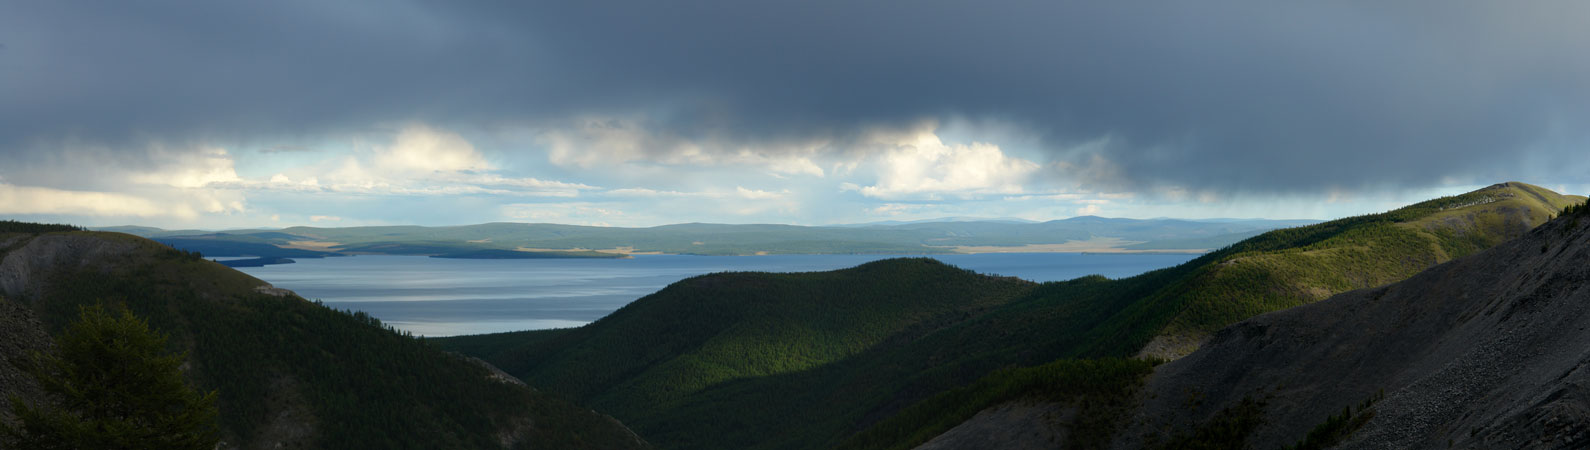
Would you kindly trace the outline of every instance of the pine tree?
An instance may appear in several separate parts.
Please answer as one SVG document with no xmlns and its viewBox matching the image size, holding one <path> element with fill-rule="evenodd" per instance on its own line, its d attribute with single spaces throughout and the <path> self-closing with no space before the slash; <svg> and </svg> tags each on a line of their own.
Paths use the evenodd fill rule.
<svg viewBox="0 0 1590 450">
<path fill-rule="evenodd" d="M 212 449 L 217 442 L 215 392 L 200 394 L 184 382 L 180 369 L 187 355 L 165 353 L 166 336 L 151 330 L 145 322 L 124 309 L 113 315 L 100 306 L 80 308 L 80 317 L 58 340 L 53 354 L 36 353 L 24 369 L 36 378 L 54 401 L 29 406 L 14 396 L 10 401 L 20 423 L 17 428 L 0 425 L 0 431 L 17 449 Z"/>
</svg>

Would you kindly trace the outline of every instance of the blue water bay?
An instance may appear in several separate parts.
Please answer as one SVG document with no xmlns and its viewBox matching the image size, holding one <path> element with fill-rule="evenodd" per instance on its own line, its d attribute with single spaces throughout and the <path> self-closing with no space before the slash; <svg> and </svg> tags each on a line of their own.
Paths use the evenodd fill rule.
<svg viewBox="0 0 1590 450">
<path fill-rule="evenodd" d="M 679 280 L 702 274 L 729 271 L 797 272 L 841 269 L 898 255 L 793 255 L 737 256 L 640 255 L 630 259 L 563 259 L 483 260 L 369 255 L 322 259 L 301 259 L 294 264 L 239 268 L 249 274 L 335 308 L 365 311 L 400 329 L 428 337 L 579 326 L 595 320 L 635 300 Z M 940 261 L 982 273 L 1014 276 L 1033 281 L 1061 281 L 1091 274 L 1120 278 L 1184 262 L 1198 255 L 1174 254 L 991 253 L 963 255 L 934 255 Z"/>
</svg>

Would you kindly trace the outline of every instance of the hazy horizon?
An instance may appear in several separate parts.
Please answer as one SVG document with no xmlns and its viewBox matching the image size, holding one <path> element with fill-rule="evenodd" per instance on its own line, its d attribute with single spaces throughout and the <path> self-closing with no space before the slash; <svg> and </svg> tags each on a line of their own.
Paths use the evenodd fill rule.
<svg viewBox="0 0 1590 450">
<path fill-rule="evenodd" d="M 1279 218 L 1280 219 L 1223 217 L 1196 219 L 1189 219 L 1170 217 L 1157 217 L 1142 219 L 1096 216 L 1089 215 L 1039 221 L 1005 217 L 944 217 L 904 220 L 882 220 L 869 222 L 818 224 L 813 225 L 799 224 L 750 222 L 738 223 L 704 222 L 681 222 L 652 225 L 626 226 L 612 226 L 624 228 L 649 228 L 674 225 L 703 224 L 716 225 L 787 225 L 809 227 L 842 227 L 871 226 L 881 224 L 897 224 L 971 222 L 1000 222 L 1025 223 L 1032 224 L 1086 217 L 1096 217 L 1106 219 L 1157 220 L 1178 220 L 1215 223 L 1252 221 L 1259 222 L 1318 222 L 1323 220 L 1313 219 Z M 433 227 L 456 227 L 497 223 L 510 223 L 530 225 L 567 225 L 588 226 L 592 225 L 545 222 L 495 221 L 491 222 L 440 224 L 430 225 L 408 224 L 353 225 L 321 224 L 269 225 L 219 228 L 187 227 L 181 228 L 167 228 L 135 223 L 127 223 L 111 225 L 86 225 L 78 223 L 70 223 L 94 229 L 110 229 L 124 227 L 146 227 L 173 231 L 185 229 L 219 232 L 239 230 L 277 230 L 302 226 L 322 228 L 347 228 L 367 226 L 410 226 Z"/>
</svg>

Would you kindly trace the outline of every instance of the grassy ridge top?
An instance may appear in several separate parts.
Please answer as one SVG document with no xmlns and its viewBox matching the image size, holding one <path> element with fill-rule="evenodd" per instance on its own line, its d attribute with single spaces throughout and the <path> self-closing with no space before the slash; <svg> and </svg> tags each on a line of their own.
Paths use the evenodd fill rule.
<svg viewBox="0 0 1590 450">
<path fill-rule="evenodd" d="M 7 264 L 0 271 L 13 275 L 26 272 L 28 283 L 3 301 L 27 305 L 50 332 L 58 332 L 76 313 L 78 306 L 102 302 L 124 305 L 162 332 L 170 334 L 173 350 L 190 353 L 187 375 L 203 390 L 218 389 L 224 441 L 247 447 L 269 447 L 277 443 L 322 448 L 482 448 L 548 446 L 560 448 L 638 448 L 646 446 L 618 424 L 591 411 L 516 384 L 495 380 L 487 368 L 385 327 L 369 316 L 335 311 L 292 295 L 280 296 L 259 290 L 265 283 L 231 269 L 149 240 L 119 233 L 69 232 L 36 235 L 3 249 Z"/>
<path fill-rule="evenodd" d="M 1266 233 L 1194 261 L 1198 267 L 1184 282 L 1169 286 L 1155 297 L 1166 301 L 1142 304 L 1120 319 L 1140 323 L 1115 325 L 1116 330 L 1138 329 L 1116 335 L 1126 342 L 1142 342 L 1144 328 L 1140 322 L 1157 323 L 1172 309 L 1175 313 L 1158 329 L 1147 353 L 1168 358 L 1183 356 L 1214 331 L 1253 315 L 1317 301 L 1348 290 L 1378 286 L 1404 279 L 1432 266 L 1518 237 L 1584 197 L 1563 195 L 1529 184 L 1509 182 L 1455 196 L 1434 199 L 1389 212 L 1342 219 L 1324 223 Z"/>
<path fill-rule="evenodd" d="M 693 344 L 670 349 L 671 333 L 692 333 L 695 326 L 718 332 L 753 323 L 775 330 L 810 327 L 817 323 L 856 327 L 869 322 L 821 322 L 826 295 L 853 303 L 873 303 L 902 289 L 945 301 L 968 293 L 933 287 L 943 274 L 907 271 L 888 265 L 871 267 L 866 276 L 840 283 L 819 273 L 776 277 L 779 282 L 742 274 L 713 275 L 690 280 L 655 294 L 672 301 L 644 301 L 581 329 L 450 339 L 443 344 L 482 357 L 549 388 L 604 406 L 662 448 L 828 448 L 917 402 L 1012 366 L 1035 366 L 1065 358 L 1132 356 L 1152 342 L 1169 354 L 1196 346 L 1201 334 L 1256 314 L 1313 301 L 1338 292 L 1397 281 L 1429 266 L 1516 237 L 1582 197 L 1564 196 L 1523 183 L 1506 183 L 1462 195 L 1427 201 L 1394 211 L 1269 232 L 1175 267 L 1120 280 L 1091 277 L 1037 286 L 988 308 L 940 317 L 929 327 L 908 327 L 866 342 L 860 351 L 807 361 L 803 370 L 757 373 L 694 351 L 709 342 L 721 348 L 778 340 L 744 334 L 682 340 Z M 755 322 L 745 317 L 747 306 L 763 307 L 761 303 L 739 302 L 731 315 L 720 312 L 728 298 L 782 298 L 780 314 L 762 316 L 792 323 Z M 745 345 L 743 353 L 761 361 L 801 361 L 810 348 L 803 346 Z M 674 385 L 637 383 L 641 373 L 661 367 L 668 370 L 655 380 L 713 379 L 721 382 L 692 384 L 682 391 L 667 391 Z M 759 287 L 736 294 L 714 289 L 724 283 Z M 623 376 L 592 375 L 599 366 Z M 625 366 L 635 360 L 646 360 L 641 369 Z M 932 418 L 932 411 L 918 410 L 913 415 Z M 558 357 L 560 348 L 579 348 Z M 823 290 L 843 285 L 839 293 Z"/>
</svg>

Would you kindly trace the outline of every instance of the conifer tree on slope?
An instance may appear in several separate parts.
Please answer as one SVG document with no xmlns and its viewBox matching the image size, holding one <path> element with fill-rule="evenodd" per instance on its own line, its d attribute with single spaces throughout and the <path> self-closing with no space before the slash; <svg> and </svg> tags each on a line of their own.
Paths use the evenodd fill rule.
<svg viewBox="0 0 1590 450">
<path fill-rule="evenodd" d="M 23 369 L 33 375 L 54 401 L 29 406 L 14 396 L 9 400 L 20 422 L 15 428 L 0 423 L 0 432 L 14 449 L 212 449 L 217 441 L 215 392 L 202 394 L 185 384 L 179 369 L 187 355 L 165 353 L 166 336 L 151 330 L 145 322 L 124 309 L 114 314 L 99 306 L 80 308 L 80 318 L 59 338 L 53 353 L 36 353 Z"/>
</svg>

